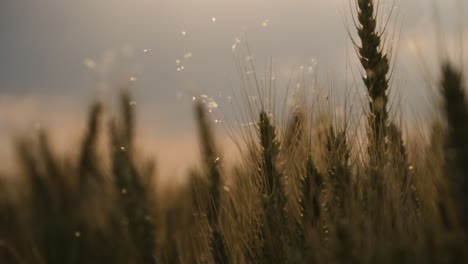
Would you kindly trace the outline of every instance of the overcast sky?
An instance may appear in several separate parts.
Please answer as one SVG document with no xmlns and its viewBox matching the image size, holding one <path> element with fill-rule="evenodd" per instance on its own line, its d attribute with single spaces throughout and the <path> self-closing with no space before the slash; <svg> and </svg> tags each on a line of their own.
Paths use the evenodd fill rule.
<svg viewBox="0 0 468 264">
<path fill-rule="evenodd" d="M 220 107 L 224 107 L 227 97 L 240 87 L 239 77 L 235 65 L 241 50 L 248 41 L 254 62 L 262 69 L 272 57 L 280 91 L 292 72 L 301 67 L 319 69 L 319 79 L 326 81 L 327 72 L 333 67 L 337 80 L 343 79 L 347 60 L 352 65 L 358 65 L 343 23 L 344 16 L 350 15 L 348 0 L 61 0 L 1 0 L 0 6 L 0 148 L 6 149 L 10 138 L 40 125 L 54 129 L 60 143 L 69 142 L 66 136 L 81 134 L 75 127 L 82 127 L 88 104 L 99 96 L 109 103 L 114 100 L 120 87 L 129 85 L 133 91 L 139 112 L 141 138 L 147 141 L 161 161 L 194 157 L 197 151 L 179 151 L 184 146 L 193 146 L 193 125 L 190 98 L 204 94 L 215 99 Z M 440 25 L 445 40 L 454 58 L 460 57 L 460 36 L 464 36 L 464 46 L 468 48 L 468 3 L 460 9 L 461 0 L 399 0 L 395 12 L 399 34 L 397 74 L 395 80 L 407 104 L 414 108 L 424 104 L 426 97 L 420 94 L 424 89 L 424 65 L 432 66 L 436 62 L 434 54 L 436 25 Z M 392 1 L 382 1 L 385 15 L 390 11 Z M 440 23 L 434 23 L 435 9 L 439 13 Z"/>
</svg>

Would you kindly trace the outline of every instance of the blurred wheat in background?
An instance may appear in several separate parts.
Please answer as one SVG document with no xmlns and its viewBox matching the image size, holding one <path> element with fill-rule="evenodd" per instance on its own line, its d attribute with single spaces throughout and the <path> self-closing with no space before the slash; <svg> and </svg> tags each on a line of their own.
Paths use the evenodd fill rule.
<svg viewBox="0 0 468 264">
<path fill-rule="evenodd" d="M 267 78 L 260 79 L 251 60 L 240 63 L 242 84 L 239 106 L 235 114 L 238 127 L 226 122 L 224 127 L 240 153 L 232 160 L 226 160 L 211 124 L 216 103 L 207 96 L 194 97 L 193 102 L 200 149 L 199 166 L 191 169 L 183 183 L 161 185 L 160 176 L 155 162 L 142 154 L 136 146 L 135 104 L 128 89 L 122 90 L 118 114 L 113 114 L 99 101 L 90 107 L 87 126 L 81 138 L 80 149 L 58 155 L 45 129 L 38 129 L 33 137 L 16 137 L 17 170 L 0 177 L 0 263 L 315 263 L 468 263 L 468 105 L 463 67 L 444 57 L 439 66 L 440 77 L 437 83 L 439 111 L 426 132 L 406 133 L 399 116 L 405 114 L 392 96 L 395 53 L 394 33 L 388 26 L 390 17 L 381 17 L 379 2 L 371 0 L 351 1 L 352 19 L 347 26 L 362 73 L 344 93 L 337 93 L 332 82 L 325 93 L 308 94 L 305 80 L 299 81 L 293 96 L 282 101 L 276 94 L 273 69 L 267 69 Z M 365 89 L 365 97 L 359 96 L 359 86 Z M 339 104 L 343 112 L 334 111 Z M 246 53 L 251 56 L 247 45 Z"/>
</svg>

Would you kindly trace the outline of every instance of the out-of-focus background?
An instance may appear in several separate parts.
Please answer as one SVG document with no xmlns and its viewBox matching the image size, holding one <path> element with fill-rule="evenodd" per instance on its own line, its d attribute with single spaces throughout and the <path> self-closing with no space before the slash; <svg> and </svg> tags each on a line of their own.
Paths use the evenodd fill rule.
<svg viewBox="0 0 468 264">
<path fill-rule="evenodd" d="M 15 136 L 31 133 L 39 127 L 46 127 L 56 139 L 54 143 L 57 148 L 73 146 L 78 143 L 84 127 L 89 104 L 100 97 L 111 109 L 121 87 L 129 87 L 134 95 L 138 113 L 139 145 L 157 158 L 160 167 L 175 174 L 181 173 L 180 161 L 186 164 L 194 163 L 198 152 L 192 110 L 192 97 L 207 96 L 213 98 L 222 112 L 232 111 L 227 99 L 240 88 L 240 78 L 235 64 L 246 60 L 243 51 L 247 42 L 254 62 L 262 72 L 265 65 L 272 59 L 279 92 L 284 91 L 288 79 L 294 71 L 303 70 L 317 76 L 325 85 L 331 73 L 338 82 L 345 79 L 345 71 L 358 63 L 346 30 L 349 26 L 352 1 L 344 0 L 196 0 L 87 0 L 75 1 L 53 0 L 3 0 L 0 4 L 0 155 L 3 170 L 11 168 L 13 159 L 12 140 Z M 388 14 L 393 10 L 394 19 L 390 28 L 396 28 L 397 37 L 394 43 L 398 58 L 394 81 L 409 115 L 426 111 L 426 106 L 431 97 L 430 88 L 423 85 L 438 78 L 430 68 L 437 58 L 425 56 L 437 49 L 437 41 L 454 59 L 467 61 L 460 47 L 468 45 L 468 5 L 461 0 L 399 0 L 393 6 L 391 1 L 381 1 L 381 12 Z M 221 132 L 217 137 L 226 150 L 233 146 Z"/>
</svg>

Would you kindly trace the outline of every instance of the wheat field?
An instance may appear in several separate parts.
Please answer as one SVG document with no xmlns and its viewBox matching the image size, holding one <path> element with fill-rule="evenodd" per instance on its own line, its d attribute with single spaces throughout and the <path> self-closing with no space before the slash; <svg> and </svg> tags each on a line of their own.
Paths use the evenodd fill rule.
<svg viewBox="0 0 468 264">
<path fill-rule="evenodd" d="M 225 129 L 240 151 L 234 160 L 226 161 L 212 126 L 210 102 L 201 97 L 193 99 L 193 110 L 197 126 L 200 151 L 199 165 L 188 172 L 184 184 L 157 186 L 159 174 L 154 160 L 147 158 L 136 148 L 135 115 L 136 107 L 128 90 L 123 90 L 120 95 L 120 112 L 110 118 L 103 118 L 106 106 L 97 101 L 90 107 L 86 129 L 83 133 L 79 150 L 60 156 L 53 150 L 47 130 L 40 130 L 32 137 L 16 137 L 17 170 L 0 178 L 0 263 L 7 263 L 341 263 L 468 263 L 468 103 L 462 66 L 447 59 L 438 65 L 440 77 L 436 85 L 439 95 L 438 112 L 430 122 L 427 133 L 405 133 L 399 115 L 401 110 L 390 96 L 395 55 L 391 34 L 378 11 L 379 3 L 372 0 L 356 0 L 352 22 L 347 27 L 361 70 L 354 83 L 367 91 L 364 100 L 353 97 L 351 92 L 344 94 L 344 115 L 338 116 L 333 112 L 336 94 L 332 91 L 320 98 L 303 93 L 295 94 L 294 104 L 280 104 L 270 80 L 257 80 L 255 74 L 240 76 L 246 85 L 240 92 L 244 101 L 237 111 L 236 120 L 248 122 L 251 126 L 236 128 L 226 124 Z M 254 68 L 246 63 L 240 67 Z M 249 100 L 253 94 L 258 100 Z"/>
</svg>

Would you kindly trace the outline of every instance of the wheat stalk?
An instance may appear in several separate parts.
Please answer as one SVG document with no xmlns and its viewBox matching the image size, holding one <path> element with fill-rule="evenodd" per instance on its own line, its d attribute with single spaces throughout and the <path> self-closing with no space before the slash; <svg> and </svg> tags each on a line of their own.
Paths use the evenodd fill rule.
<svg viewBox="0 0 468 264">
<path fill-rule="evenodd" d="M 209 224 L 212 230 L 211 247 L 212 255 L 215 263 L 229 263 L 226 247 L 226 243 L 221 231 L 219 220 L 220 205 L 221 199 L 220 195 L 221 183 L 221 173 L 219 168 L 220 162 L 220 158 L 217 153 L 212 132 L 205 114 L 205 106 L 199 101 L 195 106 L 195 110 L 196 114 L 202 151 L 202 155 L 204 160 L 204 166 L 207 171 L 209 180 L 209 191 L 210 199 L 208 202 L 208 216 L 207 216 Z"/>
<path fill-rule="evenodd" d="M 387 75 L 389 73 L 390 67 L 388 56 L 382 52 L 382 33 L 377 31 L 377 24 L 375 10 L 375 4 L 373 0 L 357 0 L 358 6 L 358 12 L 357 16 L 359 23 L 357 27 L 358 34 L 361 41 L 361 46 L 357 47 L 360 61 L 365 74 L 362 78 L 366 87 L 369 98 L 369 106 L 370 112 L 368 118 L 369 126 L 371 130 L 370 134 L 371 150 L 370 156 L 372 160 L 380 150 L 382 144 L 384 144 L 384 139 L 386 135 L 386 127 L 388 123 L 388 108 L 387 110 L 389 82 Z"/>
<path fill-rule="evenodd" d="M 447 142 L 446 157 L 452 166 L 450 173 L 452 185 L 455 195 L 454 199 L 458 206 L 460 217 L 460 221 L 466 232 L 468 232 L 468 167 L 468 105 L 463 82 L 463 75 L 447 62 L 442 68 L 442 74 L 441 87 L 444 104 L 445 114 L 448 126 L 447 137 Z"/>
</svg>

